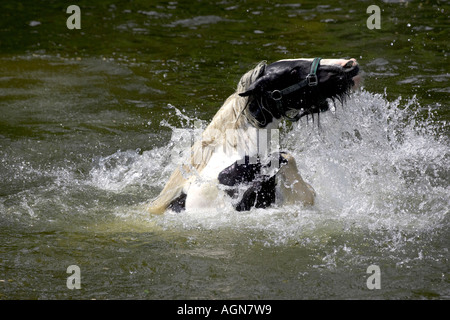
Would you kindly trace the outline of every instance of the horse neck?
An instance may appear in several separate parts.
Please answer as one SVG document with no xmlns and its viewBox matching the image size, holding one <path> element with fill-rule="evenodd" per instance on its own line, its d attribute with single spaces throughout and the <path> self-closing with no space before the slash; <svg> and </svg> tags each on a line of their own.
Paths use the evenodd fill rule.
<svg viewBox="0 0 450 320">
<path fill-rule="evenodd" d="M 272 134 L 271 130 L 278 128 L 279 120 L 273 117 L 264 128 L 260 128 L 256 122 L 244 112 L 247 102 L 247 98 L 240 97 L 235 93 L 227 99 L 222 107 L 215 116 L 206 130 L 203 135 L 203 146 L 209 145 L 215 150 L 210 153 L 208 157 L 203 159 L 207 162 L 212 154 L 222 149 L 227 157 L 232 157 L 243 156 L 255 157 L 259 155 L 267 155 L 267 142 L 271 140 Z"/>
<path fill-rule="evenodd" d="M 228 154 L 239 154 L 242 159 L 244 156 L 266 158 L 273 150 L 270 149 L 276 148 L 279 144 L 278 136 L 279 138 L 279 133 L 272 130 L 278 130 L 278 125 L 280 121 L 278 119 L 274 119 L 263 128 L 255 127 L 255 125 L 244 117 L 245 120 L 235 129 L 227 130 L 225 134 L 225 144 Z"/>
</svg>

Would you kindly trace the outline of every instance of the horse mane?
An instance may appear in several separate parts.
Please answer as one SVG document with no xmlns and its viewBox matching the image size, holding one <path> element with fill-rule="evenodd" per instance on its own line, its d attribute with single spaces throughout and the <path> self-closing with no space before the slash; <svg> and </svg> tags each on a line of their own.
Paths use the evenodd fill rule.
<svg viewBox="0 0 450 320">
<path fill-rule="evenodd" d="M 236 135 L 225 135 L 226 131 L 230 129 L 242 129 L 249 123 L 258 128 L 255 120 L 248 111 L 249 97 L 241 97 L 238 93 L 246 91 L 252 83 L 264 73 L 266 62 L 262 61 L 254 68 L 243 75 L 238 84 L 236 92 L 229 97 L 218 111 L 202 134 L 202 139 L 198 141 L 192 146 L 191 151 L 189 164 L 184 164 L 180 167 L 176 168 L 157 198 L 152 201 L 148 210 L 154 214 L 162 214 L 166 209 L 172 200 L 180 195 L 184 185 L 188 180 L 196 177 L 204 168 L 211 158 L 218 144 L 225 144 L 226 147 L 237 148 L 240 138 Z"/>
</svg>

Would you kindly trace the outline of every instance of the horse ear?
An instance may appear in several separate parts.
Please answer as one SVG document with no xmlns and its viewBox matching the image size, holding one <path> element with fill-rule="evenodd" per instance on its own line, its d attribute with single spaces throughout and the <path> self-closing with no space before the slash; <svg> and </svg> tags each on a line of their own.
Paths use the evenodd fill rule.
<svg viewBox="0 0 450 320">
<path fill-rule="evenodd" d="M 253 92 L 259 85 L 261 80 L 264 76 L 263 76 L 265 72 L 267 62 L 265 61 L 261 61 L 255 68 L 249 71 L 245 74 L 242 77 L 239 83 L 238 87 L 240 90 L 244 90 L 246 91 L 242 92 L 238 94 L 243 97 L 250 96 Z"/>
<path fill-rule="evenodd" d="M 254 89 L 253 89 L 249 90 L 248 90 L 244 92 L 238 94 L 240 95 L 238 96 L 245 97 L 249 96 L 253 93 Z"/>
<path fill-rule="evenodd" d="M 268 74 L 259 78 L 249 86 L 249 88 L 245 91 L 241 93 L 239 93 L 239 96 L 244 97 L 250 96 L 251 95 L 255 93 L 262 92 L 264 88 L 269 80 Z"/>
</svg>

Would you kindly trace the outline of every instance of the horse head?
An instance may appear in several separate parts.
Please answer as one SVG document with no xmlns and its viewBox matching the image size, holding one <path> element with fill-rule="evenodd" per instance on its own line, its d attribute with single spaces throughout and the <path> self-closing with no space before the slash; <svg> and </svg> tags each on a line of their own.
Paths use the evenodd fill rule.
<svg viewBox="0 0 450 320">
<path fill-rule="evenodd" d="M 359 82 L 359 67 L 356 59 L 316 59 L 295 59 L 281 60 L 268 65 L 259 73 L 259 77 L 243 92 L 238 94 L 242 97 L 248 97 L 248 111 L 254 119 L 258 122 L 260 127 L 265 127 L 274 118 L 279 119 L 283 117 L 295 122 L 305 115 L 327 111 L 329 107 L 328 99 L 333 100 L 337 99 L 341 101 L 350 93 L 350 89 Z"/>
</svg>

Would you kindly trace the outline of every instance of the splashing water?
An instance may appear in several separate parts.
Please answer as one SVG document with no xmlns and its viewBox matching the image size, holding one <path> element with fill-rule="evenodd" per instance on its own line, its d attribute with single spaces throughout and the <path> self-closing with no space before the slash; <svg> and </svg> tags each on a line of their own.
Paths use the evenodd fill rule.
<svg viewBox="0 0 450 320">
<path fill-rule="evenodd" d="M 407 227 L 432 228 L 438 225 L 448 211 L 449 178 L 447 165 L 449 155 L 447 137 L 440 134 L 438 125 L 431 120 L 418 120 L 418 113 L 410 110 L 419 104 L 414 97 L 401 106 L 401 98 L 389 103 L 383 95 L 375 95 L 362 91 L 354 96 L 342 110 L 334 115 L 329 113 L 321 117 L 321 129 L 316 133 L 300 124 L 290 136 L 290 141 L 294 146 L 294 150 L 304 150 L 300 153 L 296 153 L 300 166 L 315 188 L 319 196 L 318 209 L 348 221 L 353 221 L 370 229 Z M 295 137 L 308 137 L 302 141 L 298 141 Z"/>
<path fill-rule="evenodd" d="M 293 241 L 308 241 L 313 234 L 315 238 L 333 232 L 347 232 L 356 228 L 360 232 L 420 232 L 442 227 L 449 209 L 449 174 L 448 170 L 449 150 L 448 138 L 441 133 L 442 125 L 433 121 L 432 112 L 424 119 L 420 118 L 421 107 L 415 98 L 405 101 L 400 98 L 390 103 L 384 94 L 372 94 L 363 90 L 354 94 L 344 107 L 320 115 L 320 127 L 308 120 L 302 120 L 293 125 L 293 129 L 286 131 L 284 139 L 285 148 L 296 157 L 299 169 L 304 177 L 317 191 L 317 203 L 314 207 L 286 206 L 263 209 L 254 209 L 247 213 L 229 211 L 221 212 L 201 212 L 185 214 L 166 213 L 162 216 L 148 216 L 145 210 L 133 210 L 124 215 L 121 209 L 119 215 L 147 220 L 167 230 L 223 229 L 262 232 L 265 244 L 281 244 Z M 109 157 L 101 158 L 96 167 L 90 171 L 91 183 L 99 188 L 119 192 L 132 186 L 148 184 L 155 188 L 155 192 L 149 199 L 157 195 L 175 166 L 169 159 L 180 137 L 173 126 L 172 139 L 168 146 L 143 152 L 119 151 Z M 175 108 L 179 117 L 188 124 L 196 120 L 188 117 Z"/>
</svg>

